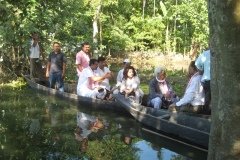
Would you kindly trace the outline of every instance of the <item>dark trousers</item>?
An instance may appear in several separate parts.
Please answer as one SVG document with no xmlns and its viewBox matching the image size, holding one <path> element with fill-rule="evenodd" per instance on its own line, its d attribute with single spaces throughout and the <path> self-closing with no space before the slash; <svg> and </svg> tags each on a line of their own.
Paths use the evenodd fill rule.
<svg viewBox="0 0 240 160">
<path fill-rule="evenodd" d="M 205 101 L 204 110 L 209 111 L 210 111 L 210 107 L 209 107 L 211 100 L 211 93 L 210 80 L 209 81 L 205 81 L 201 84 L 203 84 L 203 87 L 205 95 Z"/>
<path fill-rule="evenodd" d="M 56 73 L 51 73 L 49 77 L 50 88 L 63 89 L 64 85 L 63 79 L 62 76 L 62 72 L 58 72 Z"/>
</svg>

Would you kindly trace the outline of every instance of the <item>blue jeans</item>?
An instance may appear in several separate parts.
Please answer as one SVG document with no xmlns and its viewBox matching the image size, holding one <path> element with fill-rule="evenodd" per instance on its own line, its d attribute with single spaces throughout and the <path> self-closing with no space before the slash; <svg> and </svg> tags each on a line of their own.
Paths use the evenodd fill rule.
<svg viewBox="0 0 240 160">
<path fill-rule="evenodd" d="M 51 88 L 55 88 L 61 91 L 65 90 L 64 89 L 64 84 L 62 76 L 62 72 L 59 72 L 55 73 L 51 73 L 49 76 L 50 89 Z"/>
</svg>

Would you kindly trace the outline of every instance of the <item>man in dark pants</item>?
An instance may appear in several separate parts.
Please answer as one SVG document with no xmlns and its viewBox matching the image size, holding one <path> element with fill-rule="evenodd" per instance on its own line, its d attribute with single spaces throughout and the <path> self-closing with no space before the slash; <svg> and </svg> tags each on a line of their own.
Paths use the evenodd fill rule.
<svg viewBox="0 0 240 160">
<path fill-rule="evenodd" d="M 51 89 L 52 88 L 56 88 L 60 90 L 60 91 L 64 91 L 64 83 L 63 81 L 65 76 L 66 66 L 66 59 L 64 55 L 61 51 L 61 48 L 60 43 L 56 42 L 54 42 L 53 45 L 53 52 L 50 53 L 48 59 L 47 69 L 46 72 L 46 77 L 49 77 L 49 81 Z M 57 86 L 54 85 L 58 84 L 57 85 Z"/>
<path fill-rule="evenodd" d="M 201 81 L 202 82 L 205 94 L 205 108 L 204 110 L 208 113 L 210 113 L 211 109 L 209 105 L 210 105 L 211 99 L 211 91 L 210 82 L 211 78 L 210 73 L 210 50 L 205 50 L 207 51 L 202 52 L 199 56 L 195 62 L 196 67 L 202 72 L 203 72 L 203 75 Z"/>
</svg>

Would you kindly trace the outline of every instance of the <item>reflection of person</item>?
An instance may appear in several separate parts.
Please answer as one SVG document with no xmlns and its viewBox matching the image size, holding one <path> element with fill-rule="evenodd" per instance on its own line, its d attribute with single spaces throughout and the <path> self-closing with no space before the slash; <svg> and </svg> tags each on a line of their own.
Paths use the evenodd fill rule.
<svg viewBox="0 0 240 160">
<path fill-rule="evenodd" d="M 31 45 L 29 51 L 30 49 L 30 77 L 31 79 L 36 78 L 42 78 L 41 76 L 44 76 L 42 75 L 40 76 L 41 72 L 38 67 L 40 62 L 39 60 L 40 56 L 41 55 L 44 61 L 44 57 L 42 47 L 41 48 L 39 37 L 37 33 L 35 32 L 33 32 L 31 36 L 32 40 L 31 38 Z"/>
<path fill-rule="evenodd" d="M 88 137 L 90 133 L 94 132 L 98 132 L 98 130 L 102 129 L 104 126 L 103 122 L 100 119 L 90 115 L 88 115 L 84 113 L 78 112 L 77 115 L 77 128 L 75 130 L 75 139 L 80 142 L 82 142 L 81 149 L 81 151 L 85 152 L 87 148 L 88 144 Z"/>
<path fill-rule="evenodd" d="M 211 94 L 210 79 L 211 81 L 210 72 L 210 50 L 208 50 L 204 51 L 204 52 L 200 54 L 195 63 L 196 67 L 202 72 L 203 72 L 203 77 L 202 75 L 201 81 L 203 84 L 203 86 L 205 94 L 205 108 L 206 106 L 205 110 L 209 112 L 210 108 L 209 107 L 211 100 Z"/>
<path fill-rule="evenodd" d="M 172 103 L 176 102 L 178 99 L 178 98 L 173 90 L 171 85 L 170 84 L 166 79 L 166 73 L 165 68 L 161 67 L 156 67 L 154 72 L 154 76 L 156 76 L 150 81 L 149 85 L 149 89 L 148 106 L 151 107 L 156 108 L 158 109 L 162 107 L 166 108 Z"/>
<path fill-rule="evenodd" d="M 60 43 L 56 42 L 54 42 L 53 45 L 53 52 L 52 52 L 49 54 L 47 68 L 46 73 L 46 77 L 49 77 L 49 81 L 50 85 L 51 88 L 55 88 L 56 82 L 57 84 L 57 89 L 60 89 L 58 90 L 63 91 L 64 89 L 64 83 L 63 81 L 65 76 L 66 66 L 66 60 L 65 56 L 61 51 Z"/>
<path fill-rule="evenodd" d="M 169 108 L 170 111 L 174 111 L 175 112 L 176 110 L 193 112 L 197 112 L 201 111 L 202 107 L 204 104 L 204 94 L 203 87 L 201 81 L 202 76 L 198 71 L 195 65 L 195 61 L 192 61 L 189 66 L 189 76 L 191 77 L 186 88 L 183 98 L 182 98 L 176 103 L 170 105 Z"/>
<path fill-rule="evenodd" d="M 124 143 L 124 144 L 129 145 L 131 145 L 132 141 L 132 137 L 129 135 L 123 135 L 122 134 L 121 139 Z"/>
<path fill-rule="evenodd" d="M 83 69 L 88 67 L 89 66 L 90 56 L 90 44 L 87 42 L 85 42 L 81 44 L 81 51 L 76 54 L 76 58 L 77 72 L 78 77 L 80 77 L 80 75 Z"/>
</svg>

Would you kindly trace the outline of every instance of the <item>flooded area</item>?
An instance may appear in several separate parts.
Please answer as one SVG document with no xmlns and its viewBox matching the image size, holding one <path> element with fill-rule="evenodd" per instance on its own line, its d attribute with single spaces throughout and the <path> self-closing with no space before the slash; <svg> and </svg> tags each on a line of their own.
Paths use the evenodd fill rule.
<svg viewBox="0 0 240 160">
<path fill-rule="evenodd" d="M 96 110 L 89 106 L 77 105 L 61 99 L 41 93 L 27 87 L 21 90 L 10 90 L 0 89 L 0 159 L 44 159 L 53 160 L 58 159 L 76 160 L 80 159 L 107 160 L 193 160 L 203 160 L 207 159 L 207 153 L 183 144 L 179 143 L 153 132 L 145 126 L 143 126 L 137 122 L 129 114 L 105 110 Z"/>
</svg>

